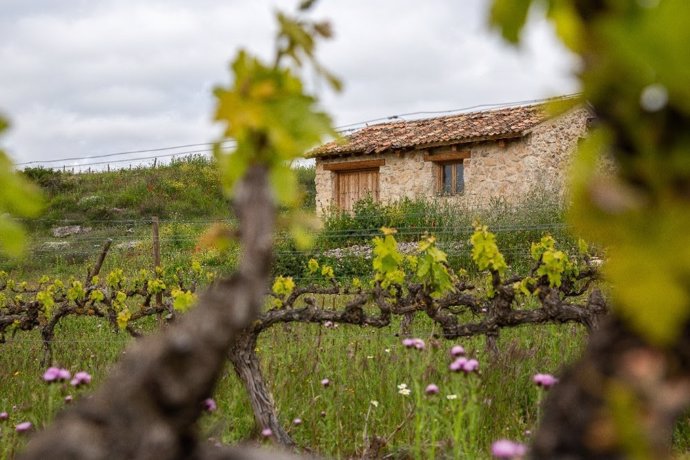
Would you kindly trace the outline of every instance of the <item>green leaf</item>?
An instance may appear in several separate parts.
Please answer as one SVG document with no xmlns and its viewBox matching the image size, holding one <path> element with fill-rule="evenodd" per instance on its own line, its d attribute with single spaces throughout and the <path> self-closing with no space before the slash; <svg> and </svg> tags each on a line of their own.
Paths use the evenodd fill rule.
<svg viewBox="0 0 690 460">
<path fill-rule="evenodd" d="M 508 41 L 514 44 L 519 42 L 520 34 L 525 24 L 532 0 L 494 0 L 490 13 L 490 24 L 499 29 L 503 37 Z"/>
<path fill-rule="evenodd" d="M 26 237 L 20 225 L 13 221 L 5 215 L 0 215 L 0 249 L 8 255 L 12 257 L 18 257 L 22 255 L 25 249 Z"/>
</svg>

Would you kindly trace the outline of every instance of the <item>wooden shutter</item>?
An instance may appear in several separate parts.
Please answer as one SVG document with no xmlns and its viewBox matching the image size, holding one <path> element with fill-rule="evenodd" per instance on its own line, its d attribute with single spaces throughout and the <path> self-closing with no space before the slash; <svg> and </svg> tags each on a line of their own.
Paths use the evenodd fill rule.
<svg viewBox="0 0 690 460">
<path fill-rule="evenodd" d="M 355 203 L 369 194 L 370 194 L 375 201 L 379 201 L 379 169 L 374 169 L 338 172 L 336 182 L 336 194 L 338 207 L 343 210 L 351 211 Z"/>
</svg>

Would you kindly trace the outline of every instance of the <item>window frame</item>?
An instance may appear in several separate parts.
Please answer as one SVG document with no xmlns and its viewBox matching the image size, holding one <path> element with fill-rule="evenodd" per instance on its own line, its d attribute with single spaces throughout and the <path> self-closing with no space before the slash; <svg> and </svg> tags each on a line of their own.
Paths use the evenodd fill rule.
<svg viewBox="0 0 690 460">
<path fill-rule="evenodd" d="M 464 159 L 460 159 L 454 160 L 436 162 L 436 191 L 439 196 L 462 196 L 465 192 L 465 164 Z M 451 172 L 450 191 L 447 191 L 445 187 L 445 168 L 448 166 L 452 166 L 450 170 Z M 458 182 L 457 167 L 458 165 L 462 167 L 462 180 L 460 184 L 460 191 L 458 191 Z"/>
</svg>

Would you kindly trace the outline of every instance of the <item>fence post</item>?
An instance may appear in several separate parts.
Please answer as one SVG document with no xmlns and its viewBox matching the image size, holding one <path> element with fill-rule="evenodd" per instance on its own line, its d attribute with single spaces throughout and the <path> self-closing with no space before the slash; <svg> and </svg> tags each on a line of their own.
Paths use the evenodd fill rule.
<svg viewBox="0 0 690 460">
<path fill-rule="evenodd" d="M 161 266 L 160 253 L 159 223 L 159 219 L 157 215 L 152 218 L 153 249 L 154 272 L 155 274 L 156 268 Z M 159 308 L 162 304 L 162 293 L 158 293 L 156 296 L 156 304 Z M 162 321 L 162 317 L 159 313 L 159 321 Z"/>
</svg>

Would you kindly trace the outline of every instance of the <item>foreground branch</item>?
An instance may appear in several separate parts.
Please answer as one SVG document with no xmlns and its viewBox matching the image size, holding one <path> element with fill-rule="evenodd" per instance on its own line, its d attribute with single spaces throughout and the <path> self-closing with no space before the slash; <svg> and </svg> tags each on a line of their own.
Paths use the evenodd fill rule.
<svg viewBox="0 0 690 460">
<path fill-rule="evenodd" d="M 58 416 L 52 426 L 32 439 L 22 458 L 31 459 L 58 458 L 88 459 L 149 458 L 172 459 L 214 457 L 205 454 L 196 437 L 195 423 L 202 411 L 202 401 L 211 395 L 225 363 L 227 354 L 238 332 L 247 326 L 258 313 L 268 283 L 274 215 L 274 206 L 269 191 L 265 169 L 254 166 L 238 185 L 234 204 L 241 224 L 242 253 L 238 272 L 230 278 L 217 283 L 201 296 L 197 307 L 176 324 L 159 334 L 135 342 L 98 391 L 90 398 L 83 400 Z"/>
</svg>

